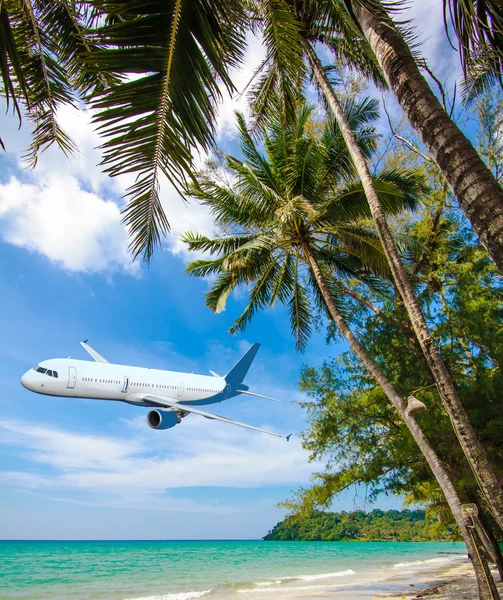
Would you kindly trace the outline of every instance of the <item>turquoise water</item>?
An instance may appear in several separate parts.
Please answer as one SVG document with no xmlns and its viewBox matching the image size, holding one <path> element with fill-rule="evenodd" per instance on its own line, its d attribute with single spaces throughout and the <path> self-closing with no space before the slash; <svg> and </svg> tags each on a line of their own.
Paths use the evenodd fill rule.
<svg viewBox="0 0 503 600">
<path fill-rule="evenodd" d="M 267 599 L 314 598 L 340 588 L 349 591 L 354 586 L 372 590 L 379 589 L 382 581 L 463 559 L 465 552 L 462 543 L 400 543 L 364 542 L 354 543 L 231 541 L 143 541 L 122 542 L 0 541 L 0 599 L 31 599 L 115 600 L 135 598 L 163 600 L 187 600 L 203 597 L 208 600 L 234 598 L 257 600 Z"/>
</svg>

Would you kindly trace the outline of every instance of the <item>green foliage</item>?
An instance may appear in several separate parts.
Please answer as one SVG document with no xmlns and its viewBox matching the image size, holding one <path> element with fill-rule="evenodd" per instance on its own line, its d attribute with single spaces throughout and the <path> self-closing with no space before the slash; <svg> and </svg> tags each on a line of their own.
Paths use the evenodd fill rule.
<svg viewBox="0 0 503 600">
<path fill-rule="evenodd" d="M 355 169 L 336 123 L 328 120 L 321 128 L 312 127 L 313 109 L 303 104 L 297 107 L 292 120 L 285 126 L 281 109 L 269 114 L 267 131 L 262 131 L 263 154 L 241 115 L 237 116 L 243 160 L 227 156 L 228 183 L 217 180 L 211 173 L 201 174 L 191 189 L 193 195 L 208 206 L 218 224 L 225 228 L 225 233 L 212 240 L 192 233 L 183 236 L 191 251 L 207 251 L 217 257 L 197 260 L 188 265 L 187 272 L 196 276 L 218 275 L 206 297 L 207 305 L 216 312 L 223 311 L 231 291 L 241 285 L 249 288 L 249 303 L 229 331 L 235 333 L 243 330 L 257 311 L 279 302 L 287 307 L 297 348 L 303 351 L 316 322 L 316 310 L 326 313 L 325 301 L 314 278 L 309 252 L 327 273 L 327 285 L 336 303 L 341 297 L 340 289 L 332 277 L 333 273 L 368 278 L 371 272 L 386 278 L 389 274 L 389 268 L 375 230 L 368 219 L 368 207 L 362 200 L 361 186 L 354 180 Z M 422 186 L 417 177 L 396 170 L 377 173 L 374 177 L 374 184 L 389 213 L 395 213 L 415 207 Z M 371 124 L 377 115 L 375 102 L 367 100 L 356 102 L 351 100 L 344 104 L 359 143 L 370 156 L 376 145 L 376 134 Z M 400 239 L 405 248 L 416 243 L 403 235 Z M 339 310 L 345 311 L 343 301 Z"/>
<path fill-rule="evenodd" d="M 456 529 L 441 524 L 439 520 L 429 515 L 423 510 L 390 510 L 386 511 L 376 510 L 370 512 L 358 511 L 334 513 L 330 512 L 314 511 L 307 515 L 297 516 L 290 516 L 277 524 L 263 539 L 267 541 L 395 541 L 403 542 L 418 541 L 453 541 L 461 539 Z"/>
<path fill-rule="evenodd" d="M 430 187 L 420 214 L 403 213 L 392 222 L 395 229 L 417 239 L 425 250 L 408 255 L 407 266 L 436 341 L 456 384 L 458 393 L 480 440 L 484 444 L 499 475 L 503 477 L 503 400 L 501 396 L 503 353 L 503 280 L 482 246 L 478 243 L 434 167 L 423 166 Z M 447 524 L 452 519 L 437 484 L 405 426 L 398 420 L 384 395 L 350 352 L 344 352 L 317 368 L 305 366 L 301 372 L 300 387 L 307 396 L 299 403 L 307 409 L 309 427 L 304 436 L 304 444 L 313 459 L 325 459 L 325 469 L 315 476 L 312 487 L 300 490 L 286 505 L 293 512 L 308 513 L 317 507 L 329 507 L 339 492 L 355 484 L 365 487 L 371 501 L 381 493 L 405 495 L 407 502 L 425 504 Z M 382 311 L 377 315 L 356 299 L 348 299 L 351 325 L 359 329 L 359 338 L 399 393 L 405 398 L 412 394 L 426 405 L 428 411 L 417 414 L 417 419 L 455 484 L 462 501 L 474 496 L 484 503 L 478 495 L 477 485 L 460 449 L 416 340 L 408 323 L 403 305 L 392 287 L 381 281 L 378 288 L 353 281 L 351 286 Z M 391 153 L 387 167 L 407 162 L 411 158 L 401 153 Z M 329 339 L 336 337 L 338 333 L 329 325 Z"/>
</svg>

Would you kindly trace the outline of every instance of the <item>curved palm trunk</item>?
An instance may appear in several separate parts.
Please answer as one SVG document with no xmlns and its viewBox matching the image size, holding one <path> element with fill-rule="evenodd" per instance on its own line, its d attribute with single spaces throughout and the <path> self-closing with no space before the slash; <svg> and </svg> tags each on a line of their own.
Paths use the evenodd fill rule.
<svg viewBox="0 0 503 600">
<path fill-rule="evenodd" d="M 305 50 L 319 86 L 329 104 L 341 131 L 362 183 L 377 231 L 399 292 L 404 302 L 417 338 L 438 388 L 439 393 L 465 455 L 490 507 L 492 513 L 499 526 L 503 529 L 503 489 L 490 464 L 486 451 L 478 439 L 469 420 L 466 412 L 459 399 L 450 375 L 437 349 L 402 262 L 387 223 L 384 211 L 375 189 L 367 162 L 360 149 L 343 110 L 328 80 L 325 72 L 312 46 L 306 41 Z"/>
<path fill-rule="evenodd" d="M 503 191 L 490 170 L 485 165 L 471 143 L 460 130 L 444 109 L 420 72 L 408 46 L 403 37 L 383 8 L 380 12 L 376 9 L 371 12 L 365 8 L 359 0 L 350 0 L 351 8 L 365 36 L 373 49 L 390 87 L 408 119 L 447 180 L 463 211 L 501 272 L 503 272 Z"/>
<path fill-rule="evenodd" d="M 458 495 L 444 467 L 421 429 L 411 414 L 407 409 L 401 397 L 354 335 L 336 305 L 331 294 L 325 278 L 310 247 L 306 244 L 303 248 L 308 263 L 312 271 L 331 316 L 353 351 L 367 370 L 384 392 L 406 425 L 426 460 L 444 494 L 465 542 L 477 579 L 480 600 L 499 600 L 499 596 L 486 560 L 481 554 L 474 537 L 467 525 Z"/>
</svg>

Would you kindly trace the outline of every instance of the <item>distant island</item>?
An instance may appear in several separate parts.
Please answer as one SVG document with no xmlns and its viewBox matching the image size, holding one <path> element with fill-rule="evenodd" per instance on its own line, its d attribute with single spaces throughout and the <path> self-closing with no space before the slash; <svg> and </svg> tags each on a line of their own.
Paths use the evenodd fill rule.
<svg viewBox="0 0 503 600">
<path fill-rule="evenodd" d="M 456 528 L 443 524 L 437 519 L 427 515 L 424 510 L 392 510 L 384 511 L 376 509 L 371 512 L 366 512 L 361 510 L 349 512 L 329 512 L 315 511 L 308 516 L 291 516 L 278 523 L 263 539 L 267 541 L 429 541 L 457 541 L 461 539 Z"/>
</svg>

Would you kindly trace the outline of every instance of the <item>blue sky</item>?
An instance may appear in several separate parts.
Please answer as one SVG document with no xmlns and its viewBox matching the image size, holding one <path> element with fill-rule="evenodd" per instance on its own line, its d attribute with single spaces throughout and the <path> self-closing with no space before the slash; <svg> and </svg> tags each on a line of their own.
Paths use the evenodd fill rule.
<svg viewBox="0 0 503 600">
<path fill-rule="evenodd" d="M 285 313 L 278 307 L 256 317 L 244 336 L 232 337 L 225 333 L 243 306 L 244 294 L 231 297 L 226 312 L 216 316 L 203 305 L 208 283 L 184 275 L 187 256 L 178 236 L 187 229 L 212 234 L 212 219 L 200 205 L 182 203 L 168 184 L 162 185 L 161 196 L 174 230 L 148 267 L 131 261 L 127 251 L 127 235 L 120 221 L 121 195 L 129 180 L 109 181 L 96 166 L 99 161 L 98 139 L 90 124 L 91 114 L 65 110 L 60 118 L 79 146 L 80 156 L 70 161 L 52 149 L 43 155 L 35 172 L 24 171 L 20 158 L 30 138 L 26 127 L 18 133 L 16 120 L 2 115 L 1 130 L 9 152 L 0 156 L 0 375 L 3 393 L 0 399 L 0 538 L 49 539 L 136 539 L 261 538 L 283 515 L 275 505 L 307 482 L 317 466 L 309 463 L 297 437 L 289 442 L 192 416 L 171 431 L 157 432 L 146 427 L 145 410 L 117 403 L 49 398 L 32 394 L 21 387 L 18 378 L 39 360 L 70 355 L 88 359 L 78 342 L 85 339 L 112 362 L 205 373 L 210 369 L 225 373 L 254 340 L 263 345 L 246 381 L 253 390 L 280 398 L 281 404 L 241 397 L 218 407 L 222 414 L 285 433 L 302 431 L 305 425 L 304 412 L 292 403 L 299 395 L 296 385 L 301 363 L 317 364 L 336 351 L 315 334 L 305 355 L 295 354 Z M 438 0 L 412 3 L 412 12 L 429 31 L 423 49 L 442 78 L 452 82 L 459 74 L 457 63 L 445 41 Z M 244 109 L 244 99 L 226 99 L 220 109 L 219 140 L 224 149 L 235 149 L 232 109 Z M 237 87 L 243 87 L 263 54 L 259 40 L 252 40 L 244 68 L 236 76 Z M 361 490 L 352 490 L 337 500 L 334 509 L 361 507 Z M 379 498 L 377 507 L 400 508 L 400 498 Z"/>
</svg>

